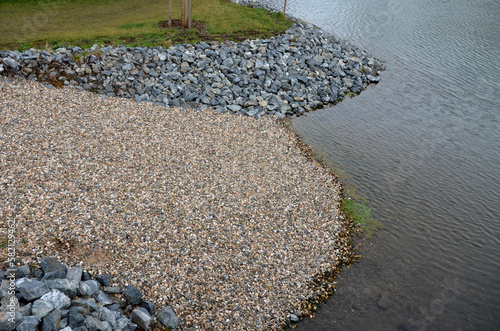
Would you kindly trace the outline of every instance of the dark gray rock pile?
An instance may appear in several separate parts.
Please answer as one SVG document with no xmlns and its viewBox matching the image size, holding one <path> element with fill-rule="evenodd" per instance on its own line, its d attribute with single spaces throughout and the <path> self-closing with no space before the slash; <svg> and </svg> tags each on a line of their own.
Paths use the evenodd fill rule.
<svg viewBox="0 0 500 331">
<path fill-rule="evenodd" d="M 34 269 L 26 265 L 0 273 L 1 284 L 0 289 L 0 331 L 7 331 L 16 330 L 23 331 L 48 330 L 108 331 L 117 330 L 132 331 L 138 329 L 148 331 L 156 320 L 168 328 L 176 329 L 180 321 L 170 305 L 158 311 L 152 302 L 143 300 L 141 292 L 134 285 L 129 285 L 124 289 L 117 286 L 110 286 L 111 275 L 103 275 L 93 278 L 81 268 L 68 268 L 53 258 L 45 257 L 41 262 L 41 269 Z"/>
<path fill-rule="evenodd" d="M 333 105 L 350 93 L 358 94 L 370 84 L 379 82 L 379 72 L 384 67 L 379 61 L 344 41 L 339 41 L 312 25 L 299 21 L 283 34 L 269 39 L 239 42 L 202 42 L 195 45 L 177 45 L 167 49 L 159 48 L 95 47 L 85 50 L 78 48 L 59 48 L 54 51 L 0 51 L 0 75 L 13 76 L 48 82 L 56 86 L 70 86 L 111 96 L 133 98 L 138 101 L 149 101 L 171 106 L 190 106 L 200 108 L 213 107 L 218 112 L 238 113 L 258 117 L 268 114 L 280 117 L 299 115 L 317 108 Z"/>
</svg>

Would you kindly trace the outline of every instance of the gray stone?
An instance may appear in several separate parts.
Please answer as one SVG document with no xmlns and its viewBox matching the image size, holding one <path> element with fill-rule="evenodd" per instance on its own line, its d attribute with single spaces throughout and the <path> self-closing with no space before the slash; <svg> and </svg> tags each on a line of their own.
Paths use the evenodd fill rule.
<svg viewBox="0 0 500 331">
<path fill-rule="evenodd" d="M 105 322 L 100 321 L 96 318 L 91 316 L 86 316 L 85 319 L 85 326 L 88 330 L 89 331 L 108 331 L 105 324 L 104 325 Z M 107 326 L 109 326 L 108 322 L 107 324 L 106 322 Z M 111 330 L 110 326 L 109 329 L 110 330 Z"/>
<path fill-rule="evenodd" d="M 32 303 L 29 303 L 25 305 L 24 306 L 19 308 L 19 312 L 24 316 L 27 316 L 32 315 Z"/>
<path fill-rule="evenodd" d="M 300 320 L 298 316 L 294 314 L 290 314 L 289 316 L 291 321 L 294 322 L 299 322 Z"/>
<path fill-rule="evenodd" d="M 137 307 L 137 308 L 133 310 L 130 316 L 131 320 L 138 325 L 141 329 L 146 330 L 148 330 L 151 322 L 152 318 L 144 307 Z"/>
<path fill-rule="evenodd" d="M 44 274 L 42 280 L 45 281 L 56 279 L 61 279 L 66 277 L 66 273 L 63 271 L 59 270 L 55 270 Z"/>
<path fill-rule="evenodd" d="M 240 111 L 242 107 L 240 105 L 234 104 L 229 105 L 225 106 L 230 110 L 236 112 Z"/>
<path fill-rule="evenodd" d="M 4 71 L 4 67 L 3 64 L 0 64 L 0 74 Z"/>
<path fill-rule="evenodd" d="M 119 318 L 117 321 L 117 325 L 116 330 L 121 331 L 132 331 L 136 330 L 137 327 L 138 326 L 128 319 L 123 317 L 124 318 Z"/>
<path fill-rule="evenodd" d="M 17 331 L 36 331 L 41 323 L 41 319 L 39 317 L 35 316 L 25 316 L 22 321 L 17 327 Z"/>
<path fill-rule="evenodd" d="M 2 298 L 0 305 L 1 304 L 0 310 L 5 311 L 9 311 L 13 309 L 19 309 L 19 302 L 17 298 L 14 294 L 9 294 Z"/>
<path fill-rule="evenodd" d="M 142 301 L 142 307 L 146 309 L 148 313 L 152 316 L 154 316 L 155 312 L 155 304 L 149 301 Z"/>
<path fill-rule="evenodd" d="M 29 276 L 31 272 L 29 266 L 25 264 L 25 265 L 18 267 L 16 273 L 16 278 L 30 277 Z"/>
<path fill-rule="evenodd" d="M 71 327 L 67 326 L 65 326 L 65 327 L 60 329 L 59 331 L 73 331 Z"/>
<path fill-rule="evenodd" d="M 32 314 L 40 318 L 44 318 L 46 316 L 52 311 L 54 310 L 54 305 L 50 302 L 45 300 L 39 299 L 34 302 L 32 306 Z"/>
<path fill-rule="evenodd" d="M 71 268 L 67 270 L 66 278 L 73 282 L 77 282 L 78 283 L 82 280 L 83 270 L 82 268 Z"/>
<path fill-rule="evenodd" d="M 119 294 L 123 292 L 123 289 L 121 287 L 117 286 L 115 287 L 105 286 L 103 289 L 104 292 L 110 294 Z"/>
<path fill-rule="evenodd" d="M 366 76 L 369 81 L 372 82 L 379 82 L 380 80 L 380 76 L 376 76 L 368 75 Z"/>
<path fill-rule="evenodd" d="M 137 305 L 141 303 L 142 299 L 142 295 L 138 289 L 134 286 L 130 284 L 125 288 L 124 295 L 128 302 L 133 305 Z"/>
<path fill-rule="evenodd" d="M 109 305 L 113 304 L 113 301 L 109 295 L 102 291 L 99 291 L 93 294 L 95 295 L 91 296 L 99 303 L 103 305 Z"/>
<path fill-rule="evenodd" d="M 60 291 L 56 289 L 55 289 L 50 292 L 44 295 L 40 298 L 40 300 L 44 300 L 49 302 L 53 305 L 55 309 L 60 309 L 60 310 L 68 308 L 70 306 L 71 302 L 70 298 Z"/>
<path fill-rule="evenodd" d="M 44 273 L 47 273 L 58 270 L 62 271 L 65 273 L 67 272 L 67 268 L 61 263 L 55 259 L 51 257 L 44 257 L 41 262 L 41 266 Z"/>
<path fill-rule="evenodd" d="M 87 280 L 89 281 L 84 281 L 80 282 L 80 284 L 78 294 L 81 295 L 91 296 L 99 290 L 101 285 L 98 281 L 94 280 Z"/>
<path fill-rule="evenodd" d="M 18 311 L 16 310 L 12 312 L 10 311 L 0 311 L 0 330 L 5 331 L 10 331 L 15 329 L 21 322 L 23 318 L 22 314 Z"/>
<path fill-rule="evenodd" d="M 105 307 L 102 307 L 97 311 L 99 318 L 101 321 L 105 321 L 109 323 L 114 330 L 116 327 L 116 318 L 115 314 Z"/>
<path fill-rule="evenodd" d="M 69 298 L 73 298 L 77 295 L 78 291 L 78 286 L 79 284 L 70 280 L 66 278 L 62 279 L 55 279 L 46 281 L 46 284 L 52 289 L 56 289 L 62 292 L 68 296 Z"/>
<path fill-rule="evenodd" d="M 6 66 L 11 68 L 17 70 L 20 65 L 18 62 L 10 58 L 4 58 L 3 61 Z"/>
<path fill-rule="evenodd" d="M 39 298 L 51 290 L 49 286 L 43 282 L 34 279 L 22 278 L 16 282 L 17 291 L 18 290 L 22 297 L 28 301 L 32 301 Z"/>
<path fill-rule="evenodd" d="M 167 306 L 160 310 L 158 314 L 158 318 L 161 323 L 165 326 L 173 330 L 174 330 L 179 326 L 180 322 L 173 309 L 171 306 Z"/>
<path fill-rule="evenodd" d="M 85 325 L 85 319 L 82 314 L 72 311 L 68 313 L 68 326 L 69 326 L 73 329 L 80 327 Z"/>
<path fill-rule="evenodd" d="M 91 312 L 98 309 L 99 308 L 96 303 L 96 301 L 92 298 L 87 299 L 79 298 L 81 299 L 76 299 L 72 300 L 71 305 L 72 306 L 83 307 L 87 312 Z"/>
<path fill-rule="evenodd" d="M 59 328 L 62 313 L 61 310 L 57 309 L 53 311 L 43 319 L 42 323 L 42 327 L 41 331 L 57 331 Z"/>
<path fill-rule="evenodd" d="M 379 308 L 383 309 L 384 310 L 389 308 L 393 306 L 395 304 L 390 300 L 389 293 L 386 291 L 382 291 L 381 296 L 377 304 L 378 304 Z"/>
</svg>

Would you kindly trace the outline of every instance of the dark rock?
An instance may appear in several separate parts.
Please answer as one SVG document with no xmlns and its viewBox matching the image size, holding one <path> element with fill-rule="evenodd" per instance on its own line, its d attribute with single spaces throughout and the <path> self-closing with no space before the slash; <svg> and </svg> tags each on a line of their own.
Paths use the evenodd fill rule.
<svg viewBox="0 0 500 331">
<path fill-rule="evenodd" d="M 24 316 L 27 316 L 32 315 L 32 303 L 29 303 L 19 308 L 19 312 Z"/>
<path fill-rule="evenodd" d="M 66 278 L 75 283 L 79 283 L 82 280 L 83 270 L 82 268 L 72 268 L 67 270 Z"/>
<path fill-rule="evenodd" d="M 11 68 L 15 70 L 17 70 L 20 65 L 20 63 L 10 58 L 5 58 L 4 57 L 3 62 L 6 66 Z"/>
<path fill-rule="evenodd" d="M 22 278 L 16 282 L 16 287 L 22 297 L 28 301 L 32 301 L 39 298 L 51 290 L 48 285 L 41 281 L 26 278 Z"/>
<path fill-rule="evenodd" d="M 73 329 L 80 327 L 85 325 L 85 319 L 82 314 L 72 311 L 68 313 L 68 326 L 69 326 Z"/>
<path fill-rule="evenodd" d="M 154 316 L 155 312 L 155 304 L 149 301 L 142 301 L 142 307 L 146 309 L 148 313 L 152 316 Z"/>
<path fill-rule="evenodd" d="M 41 262 L 41 266 L 44 273 L 48 273 L 50 272 L 59 270 L 64 272 L 65 273 L 67 272 L 67 268 L 61 263 L 55 259 L 51 257 L 44 257 Z"/>
<path fill-rule="evenodd" d="M 138 325 L 141 329 L 146 330 L 148 330 L 151 322 L 152 318 L 144 307 L 136 307 L 138 308 L 134 309 L 130 315 L 131 320 Z"/>
<path fill-rule="evenodd" d="M 171 306 L 167 306 L 160 310 L 158 314 L 158 318 L 161 323 L 168 328 L 174 330 L 179 326 L 180 322 L 173 309 Z"/>
<path fill-rule="evenodd" d="M 98 309 L 98 307 L 95 300 L 92 298 L 87 299 L 79 298 L 81 299 L 76 299 L 72 300 L 71 305 L 71 306 L 75 306 L 82 307 L 88 312 L 91 312 Z"/>
<path fill-rule="evenodd" d="M 106 329 L 106 325 L 101 321 L 100 321 L 96 318 L 91 316 L 87 316 L 86 318 L 85 316 L 85 327 L 86 327 L 88 331 L 110 331 Z M 108 323 L 105 324 L 109 325 Z"/>
<path fill-rule="evenodd" d="M 61 270 L 56 270 L 54 271 L 53 271 L 45 273 L 42 279 L 44 281 L 56 279 L 61 279 L 66 277 L 66 272 L 65 272 Z"/>
<path fill-rule="evenodd" d="M 57 331 L 59 328 L 62 313 L 60 309 L 56 309 L 44 318 L 43 317 L 42 327 L 41 331 Z"/>
<path fill-rule="evenodd" d="M 120 287 L 119 286 L 115 287 L 105 286 L 103 289 L 104 292 L 110 294 L 119 294 L 123 292 L 123 289 Z"/>
<path fill-rule="evenodd" d="M 22 322 L 18 325 L 16 330 L 19 331 L 36 331 L 41 323 L 41 319 L 39 317 L 35 316 L 25 316 L 22 320 Z"/>
<path fill-rule="evenodd" d="M 142 299 L 142 295 L 138 289 L 134 286 L 130 284 L 125 288 L 124 295 L 128 302 L 133 305 L 137 305 L 141 303 Z"/>
<path fill-rule="evenodd" d="M 105 307 L 101 307 L 97 312 L 98 314 L 98 318 L 102 321 L 109 323 L 114 330 L 116 327 L 116 318 L 115 314 Z"/>
<path fill-rule="evenodd" d="M 83 272 L 82 276 L 82 280 L 85 281 L 92 280 L 92 276 L 87 272 Z"/>
</svg>

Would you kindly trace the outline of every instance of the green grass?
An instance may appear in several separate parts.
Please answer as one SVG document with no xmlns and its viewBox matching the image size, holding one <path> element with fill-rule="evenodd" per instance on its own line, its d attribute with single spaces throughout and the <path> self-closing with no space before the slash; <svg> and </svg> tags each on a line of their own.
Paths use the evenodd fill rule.
<svg viewBox="0 0 500 331">
<path fill-rule="evenodd" d="M 270 13 L 262 9 L 245 7 L 233 4 L 226 0 L 193 0 L 192 19 L 199 24 L 199 29 L 170 29 L 160 28 L 157 23 L 168 19 L 168 0 L 0 0 L 0 49 L 26 49 L 31 47 L 40 48 L 66 46 L 78 46 L 85 48 L 94 44 L 138 46 L 167 46 L 178 43 L 194 43 L 203 40 L 238 40 L 267 37 L 284 32 L 292 24 L 280 13 Z M 172 19 L 180 19 L 180 1 L 173 0 Z"/>
<path fill-rule="evenodd" d="M 343 199 L 340 204 L 340 208 L 344 213 L 348 220 L 361 227 L 363 233 L 368 239 L 372 239 L 373 235 L 377 232 L 377 230 L 383 227 L 383 224 L 377 219 L 373 218 L 371 213 L 372 209 L 363 204 L 350 199 Z"/>
</svg>

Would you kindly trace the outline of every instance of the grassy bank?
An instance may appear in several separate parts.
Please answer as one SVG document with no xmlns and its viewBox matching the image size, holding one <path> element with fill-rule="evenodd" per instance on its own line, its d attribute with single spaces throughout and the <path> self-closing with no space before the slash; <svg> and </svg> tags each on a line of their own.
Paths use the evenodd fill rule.
<svg viewBox="0 0 500 331">
<path fill-rule="evenodd" d="M 192 17 L 196 24 L 194 29 L 166 28 L 160 22 L 168 20 L 168 0 L 48 0 L 44 1 L 30 0 L 0 0 L 0 49 L 22 49 L 67 46 L 89 47 L 93 44 L 139 46 L 162 46 L 167 47 L 173 44 L 191 42 L 198 42 L 202 40 L 240 40 L 267 37 L 284 32 L 291 24 L 279 13 L 270 13 L 261 9 L 244 7 L 231 3 L 227 0 L 193 0 Z M 180 1 L 173 0 L 172 19 L 180 19 Z"/>
</svg>

